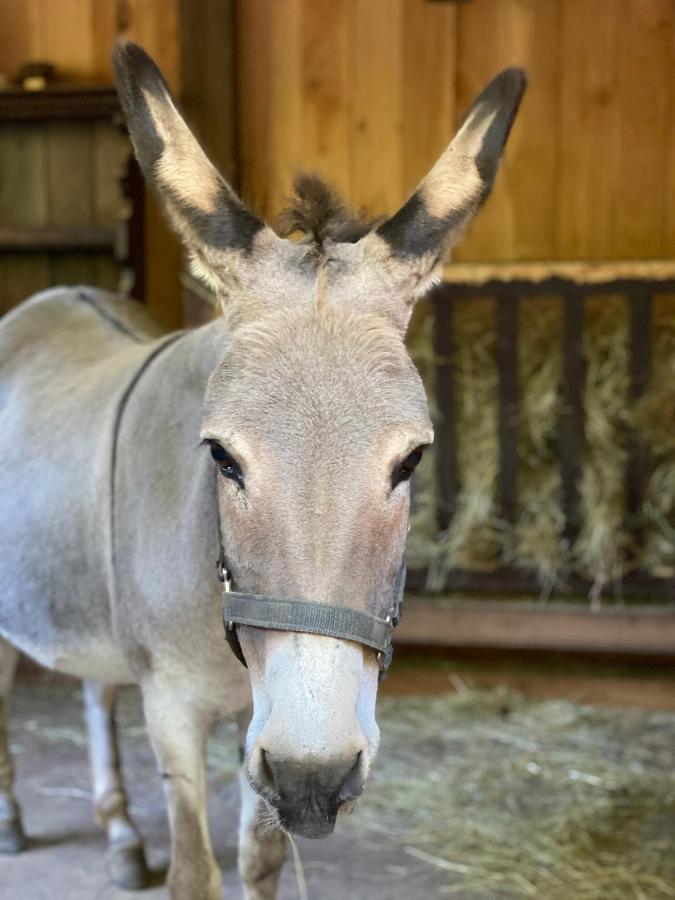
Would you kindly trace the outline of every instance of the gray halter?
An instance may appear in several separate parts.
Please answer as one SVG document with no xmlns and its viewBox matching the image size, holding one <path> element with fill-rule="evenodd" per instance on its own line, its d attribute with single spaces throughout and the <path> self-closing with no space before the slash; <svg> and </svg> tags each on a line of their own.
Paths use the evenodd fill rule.
<svg viewBox="0 0 675 900">
<path fill-rule="evenodd" d="M 310 600 L 293 600 L 272 598 L 264 595 L 233 591 L 231 574 L 227 564 L 221 538 L 218 564 L 218 576 L 223 585 L 224 610 L 223 615 L 226 638 L 233 652 L 243 665 L 247 666 L 236 632 L 236 625 L 247 625 L 267 629 L 323 635 L 356 642 L 376 650 L 381 679 L 385 674 L 392 660 L 392 635 L 401 618 L 405 577 L 405 559 L 401 562 L 394 587 L 391 605 L 382 617 L 372 613 Z"/>
</svg>

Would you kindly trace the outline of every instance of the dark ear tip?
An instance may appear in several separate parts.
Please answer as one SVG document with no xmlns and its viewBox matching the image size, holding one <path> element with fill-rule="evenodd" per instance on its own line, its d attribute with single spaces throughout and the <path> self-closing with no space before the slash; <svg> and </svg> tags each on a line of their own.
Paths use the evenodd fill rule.
<svg viewBox="0 0 675 900">
<path fill-rule="evenodd" d="M 158 81 L 166 88 L 166 83 L 157 65 L 149 54 L 139 45 L 125 39 L 119 39 L 113 52 L 113 63 L 118 79 L 149 82 Z"/>
<path fill-rule="evenodd" d="M 148 54 L 138 45 L 124 38 L 119 38 L 116 42 L 113 52 L 113 61 L 116 66 L 120 64 L 128 66 L 132 64 Z"/>
<path fill-rule="evenodd" d="M 506 97 L 512 98 L 519 103 L 527 86 L 527 73 L 522 67 L 511 67 L 504 70 L 496 76 L 491 85 L 501 90 Z"/>
</svg>

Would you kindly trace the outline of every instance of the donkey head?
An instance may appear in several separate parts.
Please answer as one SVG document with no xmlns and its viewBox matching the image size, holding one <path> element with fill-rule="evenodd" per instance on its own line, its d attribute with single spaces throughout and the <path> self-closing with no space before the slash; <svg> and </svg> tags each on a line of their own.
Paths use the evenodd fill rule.
<svg viewBox="0 0 675 900">
<path fill-rule="evenodd" d="M 456 137 L 404 206 L 389 220 L 372 228 L 349 220 L 343 207 L 322 183 L 307 179 L 300 184 L 300 207 L 290 214 L 290 226 L 305 232 L 301 240 L 284 239 L 249 212 L 206 157 L 177 110 L 158 68 L 139 47 L 126 43 L 115 53 L 119 86 L 137 156 L 184 241 L 194 270 L 217 292 L 228 324 L 221 363 L 209 379 L 201 431 L 219 468 L 219 505 L 228 558 L 238 589 L 279 598 L 315 600 L 370 611 L 388 609 L 404 550 L 409 512 L 409 478 L 433 434 L 423 387 L 403 343 L 415 299 L 434 283 L 445 256 L 488 195 L 525 86 L 520 70 L 503 71 L 477 98 Z M 316 837 L 332 832 L 337 811 L 359 796 L 380 737 L 374 715 L 379 672 L 374 652 L 358 644 L 333 638 L 239 626 L 239 639 L 249 668 L 254 700 L 247 750 L 248 778 L 290 832 Z"/>
</svg>

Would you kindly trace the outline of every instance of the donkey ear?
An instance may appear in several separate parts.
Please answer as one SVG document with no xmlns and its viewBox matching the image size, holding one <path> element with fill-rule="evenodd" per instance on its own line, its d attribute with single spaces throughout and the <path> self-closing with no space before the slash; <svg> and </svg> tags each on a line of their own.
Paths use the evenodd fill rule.
<svg viewBox="0 0 675 900">
<path fill-rule="evenodd" d="M 461 238 L 464 230 L 490 193 L 508 135 L 519 107 L 526 84 L 525 74 L 521 69 L 511 68 L 502 72 L 486 87 L 473 104 L 454 139 L 403 207 L 391 218 L 378 227 L 377 233 L 385 241 L 394 257 L 409 259 L 419 280 L 417 290 L 424 290 L 424 283 L 449 248 Z"/>
<path fill-rule="evenodd" d="M 113 54 L 119 93 L 138 161 L 146 179 L 152 184 L 162 200 L 174 225 L 183 238 L 202 275 L 213 278 L 214 274 L 206 271 L 220 255 L 219 251 L 250 252 L 255 236 L 264 226 L 244 205 L 208 159 L 177 110 L 168 87 L 158 67 L 143 49 L 132 43 L 120 43 Z"/>
</svg>

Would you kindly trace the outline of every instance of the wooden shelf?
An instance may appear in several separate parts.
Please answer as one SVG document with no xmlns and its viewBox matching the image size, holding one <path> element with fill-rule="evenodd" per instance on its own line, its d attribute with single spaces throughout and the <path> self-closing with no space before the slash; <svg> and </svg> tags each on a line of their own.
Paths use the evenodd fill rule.
<svg viewBox="0 0 675 900">
<path fill-rule="evenodd" d="M 453 601 L 448 598 L 407 597 L 401 624 L 395 633 L 395 643 L 475 649 L 480 648 L 616 654 L 663 657 L 675 657 L 675 609 L 671 606 L 604 606 L 595 611 L 587 604 L 543 604 L 502 601 Z"/>
<path fill-rule="evenodd" d="M 113 253 L 118 241 L 118 229 L 114 226 L 82 226 L 72 227 L 56 226 L 34 227 L 15 227 L 0 227 L 0 250 L 9 253 L 48 253 L 67 252 L 90 253 Z"/>
<path fill-rule="evenodd" d="M 119 100 L 115 88 L 107 85 L 82 86 L 62 85 L 49 86 L 41 91 L 28 91 L 21 88 L 12 88 L 0 90 L 0 123 L 60 120 L 83 120 L 100 119 L 122 122 Z"/>
</svg>

